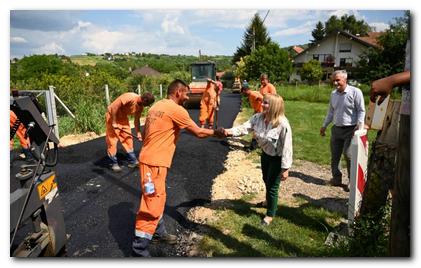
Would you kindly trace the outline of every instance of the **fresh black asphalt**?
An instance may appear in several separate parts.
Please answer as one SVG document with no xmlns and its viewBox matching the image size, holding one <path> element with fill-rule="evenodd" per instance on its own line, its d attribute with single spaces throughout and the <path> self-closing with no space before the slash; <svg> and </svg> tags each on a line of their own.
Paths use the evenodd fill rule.
<svg viewBox="0 0 421 268">
<path fill-rule="evenodd" d="M 60 196 L 63 208 L 66 232 L 71 235 L 66 247 L 68 257 L 118 258 L 131 256 L 131 243 L 134 232 L 135 215 L 139 204 L 140 190 L 138 169 L 129 169 L 121 146 L 117 156 L 123 167 L 123 173 L 113 173 L 107 166 L 105 138 L 101 137 L 90 141 L 59 149 L 59 161 L 56 167 L 56 172 Z M 164 219 L 166 228 L 170 233 L 179 234 L 188 229 L 194 229 L 195 225 L 186 219 L 186 213 L 191 207 L 209 202 L 212 183 L 213 179 L 224 171 L 224 162 L 227 156 L 228 148 L 222 140 L 215 138 L 199 139 L 182 130 L 177 146 L 172 165 L 167 176 L 167 200 Z M 240 107 L 240 94 L 223 92 L 218 121 L 218 126 L 227 128 L 231 127 Z M 159 244 L 151 244 L 151 255 L 166 257 L 177 256 L 176 247 Z M 11 163 L 11 192 L 16 184 L 13 180 L 17 169 L 17 165 L 22 162 Z M 198 116 L 199 110 L 189 110 L 190 115 L 198 124 Z M 140 142 L 135 141 L 135 150 L 137 155 L 142 147 Z"/>
</svg>

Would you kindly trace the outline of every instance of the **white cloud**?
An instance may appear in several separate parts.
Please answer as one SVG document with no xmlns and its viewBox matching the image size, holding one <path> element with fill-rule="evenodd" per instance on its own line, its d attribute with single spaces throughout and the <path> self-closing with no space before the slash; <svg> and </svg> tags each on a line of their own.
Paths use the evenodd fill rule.
<svg viewBox="0 0 421 268">
<path fill-rule="evenodd" d="M 89 31 L 83 34 L 83 46 L 90 51 L 100 53 L 109 52 L 113 52 L 118 47 L 116 46 L 128 37 L 125 34 L 117 31 L 110 31 L 102 29 L 99 29 L 95 31 Z"/>
<path fill-rule="evenodd" d="M 11 37 L 11 43 L 27 43 L 27 40 L 25 38 L 21 37 Z"/>
<path fill-rule="evenodd" d="M 313 29 L 315 23 L 313 21 L 309 21 L 296 27 L 291 27 L 284 29 L 279 30 L 272 34 L 274 36 L 288 36 L 306 34 L 311 33 L 311 32 Z"/>
<path fill-rule="evenodd" d="M 185 32 L 185 31 L 178 21 L 178 17 L 172 18 L 171 18 L 168 16 L 166 16 L 162 22 L 161 24 L 161 28 L 164 32 L 165 33 L 169 33 L 184 34 Z"/>
<path fill-rule="evenodd" d="M 65 51 L 62 46 L 58 44 L 55 42 L 50 42 L 52 43 L 48 43 L 38 48 L 33 49 L 34 54 L 65 54 Z"/>
<path fill-rule="evenodd" d="M 379 32 L 384 31 L 389 28 L 390 25 L 386 23 L 380 22 L 374 22 L 369 24 L 369 25 L 374 28 L 374 31 Z"/>
</svg>

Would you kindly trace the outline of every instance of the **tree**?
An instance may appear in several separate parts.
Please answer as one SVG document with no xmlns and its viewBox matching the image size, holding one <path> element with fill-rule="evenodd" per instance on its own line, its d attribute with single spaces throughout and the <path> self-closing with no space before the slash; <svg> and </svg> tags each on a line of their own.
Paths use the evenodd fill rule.
<svg viewBox="0 0 421 268">
<path fill-rule="evenodd" d="M 380 47 L 372 48 L 369 49 L 361 55 L 358 63 L 357 74 L 360 77 L 361 81 L 366 83 L 395 73 L 402 72 L 404 67 L 405 51 L 406 42 L 409 36 L 409 12 L 407 12 L 404 17 L 399 18 L 395 18 L 395 22 L 391 24 L 384 34 L 380 36 L 378 40 Z"/>
<path fill-rule="evenodd" d="M 292 71 L 292 65 L 287 51 L 279 47 L 279 45 L 273 42 L 271 42 L 265 46 L 261 46 L 255 50 L 248 56 L 244 58 L 244 78 L 248 80 L 258 80 L 261 73 L 266 73 L 271 80 L 278 80 L 287 81 Z"/>
<path fill-rule="evenodd" d="M 350 15 L 345 14 L 339 18 L 336 16 L 331 16 L 325 23 L 325 36 L 329 35 L 338 31 L 345 31 L 355 35 L 358 34 L 361 36 L 367 36 L 370 31 L 372 30 L 370 26 L 363 20 L 357 20 L 354 15 Z"/>
<path fill-rule="evenodd" d="M 266 28 L 263 23 L 263 22 L 258 13 L 256 13 L 252 19 L 244 34 L 242 42 L 241 47 L 237 47 L 237 51 L 233 54 L 233 64 L 240 60 L 240 58 L 250 54 L 253 50 L 258 48 L 267 44 L 271 41 Z"/>
<path fill-rule="evenodd" d="M 314 83 L 320 81 L 323 75 L 323 70 L 321 66 L 319 61 L 313 59 L 306 63 L 304 63 L 302 68 L 300 72 L 301 77 L 303 80 L 307 80 L 310 83 Z"/>
<path fill-rule="evenodd" d="M 325 37 L 325 30 L 322 22 L 320 21 L 316 24 L 316 28 L 312 31 L 312 37 L 315 39 L 311 40 L 311 43 L 316 43 L 321 40 Z"/>
</svg>

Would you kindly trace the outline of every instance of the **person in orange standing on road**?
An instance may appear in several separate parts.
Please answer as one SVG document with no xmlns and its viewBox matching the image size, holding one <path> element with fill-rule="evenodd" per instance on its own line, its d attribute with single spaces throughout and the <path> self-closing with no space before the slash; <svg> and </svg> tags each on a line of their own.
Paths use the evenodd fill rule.
<svg viewBox="0 0 421 268">
<path fill-rule="evenodd" d="M 151 105 L 154 101 L 154 96 L 149 92 L 144 93 L 140 97 L 137 93 L 127 92 L 118 97 L 115 101 L 111 103 L 108 107 L 106 115 L 106 135 L 107 153 L 111 163 L 111 169 L 116 172 L 120 172 L 122 170 L 118 163 L 116 155 L 117 151 L 117 144 L 119 140 L 127 153 L 127 157 L 129 161 L 128 167 L 133 168 L 137 166 L 138 164 L 137 158 L 134 152 L 133 145 L 133 138 L 131 134 L 131 129 L 128 116 L 130 115 L 134 115 L 134 124 L 138 139 L 142 140 L 140 129 L 140 124 L 139 120 L 141 116 L 144 107 Z"/>
<path fill-rule="evenodd" d="M 15 135 L 17 135 L 19 141 L 22 148 L 23 154 L 25 155 L 25 159 L 28 160 L 32 159 L 32 157 L 30 153 L 30 141 L 28 137 L 25 138 L 25 135 L 26 129 L 21 122 L 16 131 Z M 10 129 L 14 128 L 16 123 L 18 119 L 15 113 L 11 110 L 10 111 Z M 12 136 L 10 142 L 10 151 L 13 150 L 14 145 L 14 141 Z"/>
<path fill-rule="evenodd" d="M 220 77 L 218 76 L 216 76 L 216 82 L 215 82 L 217 89 L 217 109 L 220 105 L 220 96 L 222 93 L 223 89 L 223 85 L 221 81 L 220 82 Z"/>
<path fill-rule="evenodd" d="M 264 96 L 264 95 L 269 93 L 270 94 L 277 95 L 276 89 L 274 85 L 269 82 L 268 75 L 264 73 L 262 75 L 261 73 L 260 79 L 261 85 L 260 89 L 260 93 Z"/>
<path fill-rule="evenodd" d="M 243 94 L 244 95 L 248 97 L 250 104 L 254 111 L 254 113 L 261 113 L 263 110 L 262 103 L 263 99 L 263 95 L 260 92 L 251 90 L 248 83 L 247 82 L 243 82 L 241 91 Z"/>
<path fill-rule="evenodd" d="M 201 128 L 191 119 L 187 111 L 182 106 L 183 102 L 189 99 L 188 95 L 189 89 L 188 85 L 182 80 L 176 79 L 168 85 L 167 98 L 159 101 L 152 106 L 148 112 L 144 128 L 144 143 L 139 158 L 142 193 L 139 208 L 136 216 L 135 231 L 135 236 L 132 244 L 133 256 L 151 257 L 147 247 L 152 239 L 169 243 L 176 243 L 176 236 L 168 234 L 165 229 L 163 218 L 164 209 L 166 201 L 166 188 L 165 184 L 167 172 L 171 165 L 177 142 L 181 129 L 185 129 L 199 138 L 203 138 L 216 135 L 223 138 L 224 134 L 222 129 L 217 130 Z M 150 187 L 144 184 L 149 183 L 149 177 L 154 186 L 152 192 Z"/>
<path fill-rule="evenodd" d="M 202 128 L 204 128 L 206 124 L 207 121 L 208 123 L 208 128 L 211 129 L 213 128 L 214 120 L 214 113 L 217 106 L 217 93 L 218 89 L 216 86 L 216 82 L 208 78 L 207 82 L 207 86 L 204 92 L 203 92 L 200 104 L 200 110 L 199 121 L 201 125 Z"/>
</svg>

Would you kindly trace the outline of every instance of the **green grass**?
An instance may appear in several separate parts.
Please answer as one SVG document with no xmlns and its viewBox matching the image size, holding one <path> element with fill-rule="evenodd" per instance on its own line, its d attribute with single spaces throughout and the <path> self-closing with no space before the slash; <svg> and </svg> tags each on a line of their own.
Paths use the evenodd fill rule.
<svg viewBox="0 0 421 268">
<path fill-rule="evenodd" d="M 79 65 L 89 65 L 94 66 L 99 62 L 107 62 L 100 56 L 93 56 L 75 55 L 77 56 L 72 56 L 70 57 L 72 62 Z"/>
<path fill-rule="evenodd" d="M 340 256 L 341 252 L 325 245 L 324 243 L 328 233 L 334 229 L 339 222 L 341 215 L 326 210 L 322 208 L 316 207 L 304 202 L 298 207 L 291 207 L 280 205 L 278 211 L 277 215 L 270 226 L 264 226 L 260 224 L 261 219 L 264 215 L 266 209 L 260 208 L 255 208 L 249 203 L 244 200 L 231 201 L 225 206 L 220 207 L 217 211 L 219 219 L 204 226 L 208 231 L 208 233 L 201 242 L 200 247 L 205 256 L 212 257 L 299 257 Z"/>
</svg>

